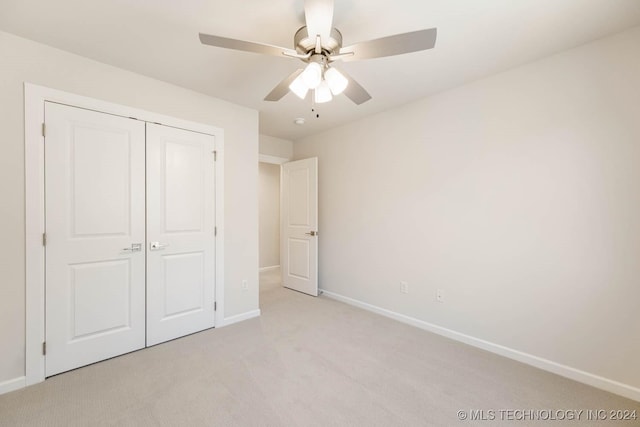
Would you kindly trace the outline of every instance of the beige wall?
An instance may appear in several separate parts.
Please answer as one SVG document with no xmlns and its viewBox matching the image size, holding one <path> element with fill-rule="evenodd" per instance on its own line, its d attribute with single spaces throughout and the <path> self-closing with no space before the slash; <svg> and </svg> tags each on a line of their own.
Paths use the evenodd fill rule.
<svg viewBox="0 0 640 427">
<path fill-rule="evenodd" d="M 259 264 L 260 268 L 280 265 L 280 166 L 276 164 L 262 163 L 262 161 L 259 165 Z"/>
<path fill-rule="evenodd" d="M 320 288 L 634 387 L 640 387 L 640 190 L 640 27 L 306 139 L 294 143 L 295 159 L 319 156 Z M 445 291 L 445 303 L 437 303 L 435 297 L 437 288 Z M 400 293 L 399 281 L 409 282 L 409 294 Z"/>
<path fill-rule="evenodd" d="M 0 141 L 2 152 L 0 159 L 0 234 L 3 240 L 0 249 L 0 383 L 25 375 L 25 320 L 24 165 L 24 122 L 23 83 L 28 82 L 78 94 L 223 128 L 225 132 L 225 317 L 258 309 L 258 197 L 257 193 L 258 135 L 258 115 L 255 111 L 87 59 L 4 33 L 0 32 Z M 241 286 L 242 280 L 248 280 L 249 290 L 244 292 Z"/>
</svg>

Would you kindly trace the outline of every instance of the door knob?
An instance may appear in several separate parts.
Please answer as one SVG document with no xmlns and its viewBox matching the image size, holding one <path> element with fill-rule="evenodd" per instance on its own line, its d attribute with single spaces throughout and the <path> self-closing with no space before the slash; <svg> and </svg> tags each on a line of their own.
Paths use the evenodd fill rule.
<svg viewBox="0 0 640 427">
<path fill-rule="evenodd" d="M 136 244 L 132 244 L 131 247 L 123 248 L 122 250 L 126 252 L 140 252 L 142 249 L 142 244 L 140 243 L 134 243 Z"/>
<path fill-rule="evenodd" d="M 316 231 L 311 231 L 304 234 L 312 236 L 317 236 L 318 234 L 318 232 Z"/>
<path fill-rule="evenodd" d="M 150 242 L 150 249 L 153 250 L 158 250 L 163 249 L 168 246 L 168 244 L 157 242 Z"/>
</svg>

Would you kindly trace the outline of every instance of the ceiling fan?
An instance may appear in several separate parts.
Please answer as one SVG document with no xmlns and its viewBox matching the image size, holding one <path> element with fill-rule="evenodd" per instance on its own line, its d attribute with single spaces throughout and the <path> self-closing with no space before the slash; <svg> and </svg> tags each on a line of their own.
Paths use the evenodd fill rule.
<svg viewBox="0 0 640 427">
<path fill-rule="evenodd" d="M 333 26 L 334 0 L 305 0 L 304 7 L 306 26 L 301 27 L 294 35 L 294 49 L 200 33 L 199 37 L 202 44 L 231 49 L 283 57 L 297 58 L 307 64 L 305 68 L 300 68 L 281 81 L 264 99 L 268 101 L 278 101 L 290 90 L 302 99 L 306 99 L 308 92 L 313 91 L 313 102 L 320 103 L 331 101 L 333 95 L 343 93 L 356 104 L 359 105 L 371 99 L 371 95 L 360 85 L 348 75 L 331 66 L 336 60 L 351 61 L 391 56 L 430 49 L 435 46 L 437 32 L 436 28 L 403 33 L 342 47 L 342 33 Z"/>
</svg>

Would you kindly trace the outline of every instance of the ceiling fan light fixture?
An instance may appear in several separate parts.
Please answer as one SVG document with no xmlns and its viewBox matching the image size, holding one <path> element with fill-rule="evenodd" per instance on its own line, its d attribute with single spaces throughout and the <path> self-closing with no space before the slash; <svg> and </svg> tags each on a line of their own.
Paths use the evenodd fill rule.
<svg viewBox="0 0 640 427">
<path fill-rule="evenodd" d="M 333 95 L 338 95 L 342 93 L 347 87 L 349 82 L 347 78 L 335 68 L 330 68 L 325 71 L 325 79 Z"/>
<path fill-rule="evenodd" d="M 301 76 L 308 89 L 316 89 L 320 84 L 322 80 L 322 67 L 319 63 L 315 62 L 310 62 L 302 73 Z"/>
<path fill-rule="evenodd" d="M 397 34 L 344 46 L 342 33 L 334 26 L 334 0 L 304 0 L 304 25 L 295 32 L 293 39 L 293 49 L 262 43 L 252 42 L 215 35 L 200 33 L 199 37 L 202 44 L 221 48 L 281 57 L 295 58 L 305 63 L 305 68 L 299 68 L 284 79 L 263 99 L 267 101 L 277 101 L 286 95 L 288 88 L 301 98 L 305 99 L 309 90 L 314 90 L 313 97 L 318 102 L 328 102 L 335 95 L 342 93 L 357 105 L 369 101 L 372 97 L 357 81 L 346 75 L 329 67 L 336 60 L 351 61 L 388 57 L 427 50 L 436 47 L 437 28 L 426 29 Z M 319 88 L 322 82 L 327 89 Z"/>
<path fill-rule="evenodd" d="M 331 91 L 327 82 L 324 79 L 320 84 L 314 91 L 314 102 L 318 104 L 320 103 L 324 103 L 328 102 L 332 100 L 332 96 Z"/>
<path fill-rule="evenodd" d="M 295 95 L 304 100 L 306 97 L 309 89 L 305 82 L 304 82 L 301 73 L 289 86 L 289 88 Z"/>
</svg>

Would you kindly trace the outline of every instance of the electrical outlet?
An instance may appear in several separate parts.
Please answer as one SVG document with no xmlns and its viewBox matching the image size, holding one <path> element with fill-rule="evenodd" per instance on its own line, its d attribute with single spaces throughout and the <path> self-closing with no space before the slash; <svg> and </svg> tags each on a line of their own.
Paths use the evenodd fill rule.
<svg viewBox="0 0 640 427">
<path fill-rule="evenodd" d="M 243 291 L 247 291 L 248 289 L 248 281 L 246 280 L 242 280 L 242 289 Z"/>
<path fill-rule="evenodd" d="M 400 284 L 400 292 L 406 294 L 410 293 L 409 292 L 409 286 L 407 282 L 403 281 L 401 281 Z"/>
<path fill-rule="evenodd" d="M 436 294 L 436 301 L 442 303 L 444 302 L 445 297 L 444 290 L 440 289 L 437 289 Z"/>
</svg>

